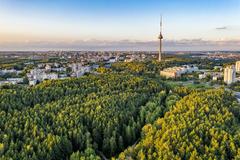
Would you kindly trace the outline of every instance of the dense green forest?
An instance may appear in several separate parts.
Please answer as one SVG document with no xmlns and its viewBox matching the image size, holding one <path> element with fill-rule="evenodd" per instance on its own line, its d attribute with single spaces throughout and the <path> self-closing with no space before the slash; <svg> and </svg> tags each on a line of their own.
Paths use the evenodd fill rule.
<svg viewBox="0 0 240 160">
<path fill-rule="evenodd" d="M 162 117 L 167 110 L 171 108 L 180 97 L 174 93 L 168 93 L 169 89 L 163 82 L 149 78 L 124 74 L 103 74 L 99 75 L 90 75 L 77 79 L 72 79 L 52 81 L 46 81 L 34 87 L 2 86 L 0 94 L 0 115 L 1 119 L 0 124 L 0 154 L 2 159 L 36 159 L 40 160 L 53 159 L 81 159 L 81 157 L 86 157 L 94 159 L 100 159 L 99 155 L 103 155 L 107 157 L 115 156 L 122 151 L 128 146 L 136 142 L 140 136 L 141 129 L 145 124 L 154 122 L 158 117 Z"/>
<path fill-rule="evenodd" d="M 76 160 L 97 160 L 114 157 L 113 159 L 207 159 L 240 159 L 240 131 L 239 127 L 240 107 L 232 94 L 222 89 L 217 90 L 193 89 L 171 85 L 158 76 L 158 71 L 163 68 L 178 64 L 205 63 L 201 61 L 182 59 L 178 58 L 175 62 L 169 61 L 158 63 L 154 61 L 123 63 L 114 63 L 110 69 L 99 67 L 97 75 L 88 74 L 80 78 L 73 78 L 62 80 L 49 80 L 32 87 L 17 85 L 0 87 L 0 159 L 7 160 L 11 159 L 15 160 L 59 160 L 63 159 Z M 230 86 L 238 91 L 237 84 Z"/>
<path fill-rule="evenodd" d="M 210 90 L 203 92 L 195 92 L 185 97 L 176 104 L 170 111 L 166 113 L 164 117 L 158 119 L 152 124 L 145 125 L 142 130 L 142 140 L 135 146 L 130 147 L 120 154 L 118 158 L 121 160 L 126 159 L 147 159 L 151 160 L 156 159 L 189 159 L 193 160 L 198 159 L 240 159 L 240 130 L 239 125 L 240 110 L 239 105 L 231 93 L 227 92 L 222 89 L 217 90 Z"/>
</svg>

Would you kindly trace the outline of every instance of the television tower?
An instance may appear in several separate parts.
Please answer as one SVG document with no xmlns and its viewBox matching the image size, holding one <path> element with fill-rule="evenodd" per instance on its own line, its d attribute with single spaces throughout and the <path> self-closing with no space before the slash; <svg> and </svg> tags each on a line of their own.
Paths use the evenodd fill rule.
<svg viewBox="0 0 240 160">
<path fill-rule="evenodd" d="M 161 15 L 160 24 L 160 34 L 158 38 L 159 40 L 159 53 L 158 60 L 159 62 L 162 61 L 162 38 L 163 40 L 162 31 L 162 17 Z"/>
</svg>

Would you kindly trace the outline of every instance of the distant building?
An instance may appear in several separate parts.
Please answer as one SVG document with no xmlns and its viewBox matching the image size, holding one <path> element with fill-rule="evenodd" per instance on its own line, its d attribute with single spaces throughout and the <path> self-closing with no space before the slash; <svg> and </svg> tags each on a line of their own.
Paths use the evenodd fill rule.
<svg viewBox="0 0 240 160">
<path fill-rule="evenodd" d="M 222 71 L 223 67 L 221 66 L 214 66 L 214 70 L 217 70 Z"/>
<path fill-rule="evenodd" d="M 218 79 L 218 76 L 213 76 L 212 80 L 215 81 L 219 80 Z"/>
<path fill-rule="evenodd" d="M 50 71 L 51 69 L 51 65 L 50 64 L 46 64 L 45 69 L 46 71 Z"/>
<path fill-rule="evenodd" d="M 216 75 L 215 74 L 212 78 L 213 81 L 217 81 L 219 78 L 220 77 Z"/>
<path fill-rule="evenodd" d="M 212 80 L 215 81 L 216 81 L 223 77 L 223 76 L 222 72 L 216 72 L 212 73 Z"/>
<path fill-rule="evenodd" d="M 125 62 L 132 62 L 133 60 L 133 58 L 127 57 L 126 57 L 124 61 Z"/>
<path fill-rule="evenodd" d="M 224 69 L 224 81 L 226 84 L 230 84 L 234 82 L 235 82 L 236 76 L 236 70 L 234 65 L 230 66 L 229 66 Z"/>
<path fill-rule="evenodd" d="M 237 61 L 236 64 L 236 72 L 240 72 L 240 61 Z"/>
<path fill-rule="evenodd" d="M 98 69 L 99 67 L 99 65 L 95 64 L 94 64 L 90 67 L 93 69 Z"/>
<path fill-rule="evenodd" d="M 32 86 L 36 85 L 37 84 L 37 80 L 29 80 L 29 85 Z"/>
<path fill-rule="evenodd" d="M 64 79 L 68 77 L 68 75 L 66 74 L 59 74 L 58 78 L 59 76 L 59 79 Z"/>
<path fill-rule="evenodd" d="M 45 80 L 49 80 L 52 79 L 50 80 L 58 79 L 58 74 L 54 73 L 47 73 L 49 74 L 45 73 L 42 75 L 42 79 Z"/>
<path fill-rule="evenodd" d="M 58 74 L 56 73 L 47 73 L 46 74 L 45 69 L 33 69 L 33 71 L 32 69 L 28 75 L 27 73 L 27 76 L 30 82 L 30 80 L 35 80 L 40 82 L 47 79 L 58 79 Z"/>
<path fill-rule="evenodd" d="M 196 72 L 194 71 L 198 71 L 198 67 L 185 65 L 181 67 L 175 67 L 167 68 L 162 71 L 160 71 L 160 75 L 165 77 L 168 78 L 174 78 L 181 77 L 182 74 Z"/>
<path fill-rule="evenodd" d="M 181 67 L 172 67 L 174 68 L 169 68 L 165 69 L 162 71 L 160 71 L 160 75 L 165 77 L 168 78 L 176 78 L 181 76 L 181 74 L 185 72 Z"/>
<path fill-rule="evenodd" d="M 39 69 L 40 68 L 43 68 L 44 66 L 44 64 L 42 63 L 37 65 Z"/>
<path fill-rule="evenodd" d="M 108 63 L 113 63 L 117 62 L 117 57 L 111 57 L 110 59 L 109 57 Z"/>
<path fill-rule="evenodd" d="M 23 78 L 7 78 L 7 81 L 12 84 L 24 83 L 23 82 Z"/>
<path fill-rule="evenodd" d="M 91 71 L 91 67 L 89 66 L 81 66 L 81 68 L 78 68 L 78 70 L 74 72 L 73 72 L 72 76 L 75 77 L 80 77 L 84 75 L 85 73 L 89 73 Z"/>
<path fill-rule="evenodd" d="M 18 71 L 14 69 L 9 69 L 11 70 L 3 69 L 5 70 L 0 70 L 0 75 L 4 75 L 9 73 L 13 73 L 18 74 L 22 72 L 23 71 Z"/>
<path fill-rule="evenodd" d="M 82 64 L 80 63 L 73 63 L 68 66 L 71 67 L 72 71 L 72 72 L 76 72 L 82 68 Z"/>
<path fill-rule="evenodd" d="M 206 78 L 207 75 L 205 74 L 199 74 L 199 79 L 203 79 Z"/>
<path fill-rule="evenodd" d="M 62 68 L 52 68 L 51 71 L 60 72 L 66 72 L 66 68 L 60 67 Z"/>
<path fill-rule="evenodd" d="M 0 80 L 0 85 L 9 84 L 13 84 L 14 85 L 20 83 L 22 83 L 23 82 L 23 78 L 7 78 L 7 80 L 1 81 Z"/>
<path fill-rule="evenodd" d="M 187 73 L 190 73 L 195 72 L 199 70 L 198 67 L 197 67 L 193 65 L 183 65 L 183 66 L 186 70 Z"/>
</svg>

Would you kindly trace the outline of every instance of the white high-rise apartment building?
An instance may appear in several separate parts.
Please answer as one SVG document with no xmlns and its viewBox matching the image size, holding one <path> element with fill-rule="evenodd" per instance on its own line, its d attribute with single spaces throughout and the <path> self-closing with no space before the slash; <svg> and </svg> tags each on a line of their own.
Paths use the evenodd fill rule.
<svg viewBox="0 0 240 160">
<path fill-rule="evenodd" d="M 237 61 L 236 64 L 236 72 L 240 72 L 240 61 Z"/>
<path fill-rule="evenodd" d="M 235 82 L 236 74 L 236 70 L 234 65 L 230 65 L 232 66 L 227 66 L 224 70 L 224 81 L 226 84 L 230 84 L 234 82 Z"/>
</svg>

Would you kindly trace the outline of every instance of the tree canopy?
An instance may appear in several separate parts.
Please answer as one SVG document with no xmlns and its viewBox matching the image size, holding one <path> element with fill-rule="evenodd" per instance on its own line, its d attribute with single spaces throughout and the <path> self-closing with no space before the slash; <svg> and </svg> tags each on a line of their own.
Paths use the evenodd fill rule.
<svg viewBox="0 0 240 160">
<path fill-rule="evenodd" d="M 159 117 L 163 116 L 166 111 L 171 107 L 174 102 L 178 100 L 177 96 L 169 93 L 164 83 L 150 78 L 125 74 L 113 74 L 89 75 L 81 78 L 64 80 L 46 81 L 36 86 L 27 88 L 11 86 L 7 87 L 1 89 L 0 98 L 0 115 L 1 119 L 0 124 L 0 156 L 4 159 L 51 159 L 55 160 L 64 159 L 78 159 L 85 156 L 93 160 L 95 155 L 101 153 L 107 157 L 114 156 L 128 146 L 136 142 L 140 136 L 141 128 L 147 123 L 153 122 Z M 89 156 L 91 152 L 94 156 Z"/>
<path fill-rule="evenodd" d="M 203 92 L 193 93 L 185 97 L 181 100 L 162 118 L 157 119 L 152 125 L 150 124 L 145 125 L 142 130 L 142 140 L 135 146 L 130 147 L 119 155 L 119 159 L 187 159 L 240 159 L 240 143 L 239 139 L 240 135 L 239 122 L 239 105 L 231 94 L 221 89 L 218 90 L 211 90 Z"/>
</svg>

